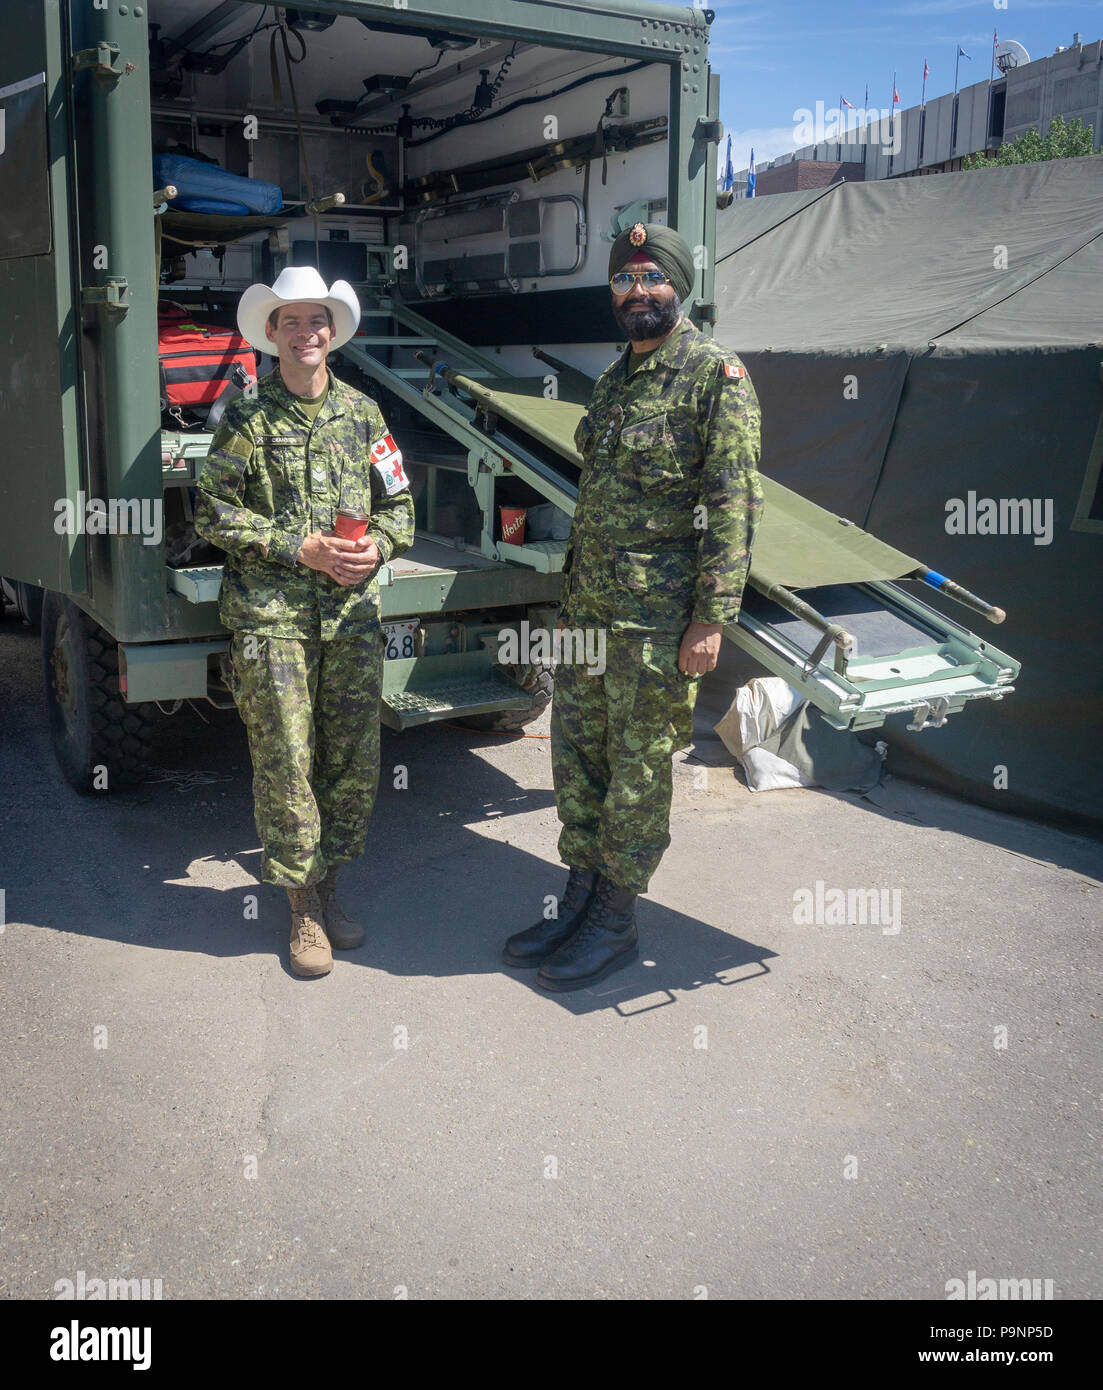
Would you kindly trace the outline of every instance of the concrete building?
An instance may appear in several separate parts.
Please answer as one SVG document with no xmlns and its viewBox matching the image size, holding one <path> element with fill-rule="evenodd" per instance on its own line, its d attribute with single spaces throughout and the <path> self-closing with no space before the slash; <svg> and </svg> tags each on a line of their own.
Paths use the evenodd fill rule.
<svg viewBox="0 0 1103 1390">
<path fill-rule="evenodd" d="M 1036 127 L 1044 136 L 1053 117 L 1078 118 L 1093 129 L 1095 149 L 1103 143 L 1103 40 L 1084 45 L 1076 34 L 1072 46 L 1060 48 L 1051 56 L 1010 66 L 991 83 L 985 80 L 902 111 L 880 120 L 875 112 L 860 112 L 856 128 L 839 132 L 839 113 L 820 104 L 805 124 L 814 131 L 814 142 L 756 167 L 756 196 L 823 186 L 840 180 L 855 181 L 924 175 L 961 169 L 965 156 L 975 153 L 995 154 L 1001 145 Z M 747 169 L 735 174 L 735 197 L 746 193 Z M 999 51 L 1020 49 L 1019 45 L 1003 44 Z"/>
</svg>

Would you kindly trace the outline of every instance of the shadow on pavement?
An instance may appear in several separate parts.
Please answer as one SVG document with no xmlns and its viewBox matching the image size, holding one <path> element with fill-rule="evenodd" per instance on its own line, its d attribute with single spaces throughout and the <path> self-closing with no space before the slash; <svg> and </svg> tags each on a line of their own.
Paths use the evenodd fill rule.
<svg viewBox="0 0 1103 1390">
<path fill-rule="evenodd" d="M 534 984 L 535 972 L 508 970 L 498 959 L 505 937 L 541 918 L 545 895 L 562 892 L 567 871 L 557 862 L 553 795 L 549 787 L 525 788 L 476 753 L 501 739 L 439 724 L 398 734 L 383 730 L 381 783 L 365 855 L 342 872 L 342 897 L 368 928 L 368 940 L 357 952 L 340 952 L 337 959 L 397 976 L 502 975 L 577 1014 L 610 1007 L 627 1017 L 675 1002 L 675 992 L 740 982 L 764 974 L 773 951 L 737 937 L 727 922 L 711 925 L 644 898 L 639 907 L 640 960 L 587 990 L 547 995 Z M 50 752 L 43 709 L 27 703 L 0 733 L 0 754 L 10 779 L 35 788 L 24 800 L 21 837 L 47 851 L 16 855 L 3 871 L 8 919 L 154 949 L 198 951 L 213 956 L 277 955 L 287 975 L 288 906 L 283 891 L 257 882 L 260 856 L 252 812 L 251 771 L 245 733 L 236 712 L 185 708 L 158 731 L 149 783 L 112 795 L 80 797 L 63 782 Z M 479 827 L 541 812 L 540 829 L 518 827 L 518 836 L 542 846 L 538 854 L 523 848 L 500 826 L 489 836 Z M 395 767 L 406 767 L 407 790 L 395 789 Z"/>
</svg>

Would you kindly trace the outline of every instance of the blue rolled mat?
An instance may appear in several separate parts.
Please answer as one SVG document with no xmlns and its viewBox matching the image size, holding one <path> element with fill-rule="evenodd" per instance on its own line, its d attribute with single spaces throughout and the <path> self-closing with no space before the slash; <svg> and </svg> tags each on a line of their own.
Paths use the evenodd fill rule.
<svg viewBox="0 0 1103 1390">
<path fill-rule="evenodd" d="M 215 166 L 183 155 L 163 154 L 153 158 L 154 188 L 162 188 L 170 184 L 176 186 L 179 195 L 169 205 L 197 212 L 205 212 L 269 214 L 279 212 L 283 207 L 282 191 L 278 186 L 264 181 L 240 177 Z"/>
</svg>

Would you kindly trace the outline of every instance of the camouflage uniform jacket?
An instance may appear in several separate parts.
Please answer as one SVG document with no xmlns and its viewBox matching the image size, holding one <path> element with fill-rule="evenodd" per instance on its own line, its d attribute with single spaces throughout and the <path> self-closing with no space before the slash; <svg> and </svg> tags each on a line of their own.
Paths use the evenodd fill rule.
<svg viewBox="0 0 1103 1390">
<path fill-rule="evenodd" d="M 406 550 L 413 539 L 414 508 L 400 456 L 376 402 L 329 374 L 329 392 L 313 423 L 283 382 L 278 367 L 259 382 L 255 400 L 240 397 L 229 404 L 220 421 L 199 478 L 195 525 L 200 535 L 227 552 L 219 602 L 220 616 L 226 627 L 266 633 L 274 637 L 333 637 L 362 635 L 379 628 L 379 591 L 377 576 L 348 587 L 296 560 L 305 537 L 332 529 L 338 505 L 360 507 L 370 513 L 368 532 L 379 548 L 383 563 Z"/>
<path fill-rule="evenodd" d="M 602 626 L 615 635 L 663 641 L 679 640 L 691 620 L 709 624 L 734 622 L 740 607 L 754 533 L 764 503 L 757 468 L 760 455 L 760 411 L 752 383 L 736 357 L 685 320 L 629 376 L 627 367 L 630 348 L 600 376 L 574 443 L 583 458 L 578 497 L 565 564 L 567 576 L 563 615 L 570 625 Z"/>
</svg>

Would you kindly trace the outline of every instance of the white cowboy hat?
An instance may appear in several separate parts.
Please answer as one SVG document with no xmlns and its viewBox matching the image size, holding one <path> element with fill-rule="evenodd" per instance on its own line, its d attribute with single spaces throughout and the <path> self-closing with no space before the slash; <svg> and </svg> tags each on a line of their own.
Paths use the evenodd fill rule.
<svg viewBox="0 0 1103 1390">
<path fill-rule="evenodd" d="M 242 336 L 260 352 L 273 354 L 273 343 L 266 337 L 265 326 L 272 311 L 282 305 L 293 302 L 319 303 L 328 307 L 333 315 L 334 333 L 329 348 L 337 349 L 352 338 L 360 324 L 361 312 L 357 297 L 351 286 L 344 280 L 337 280 L 328 288 L 315 267 L 285 267 L 271 288 L 264 284 L 254 284 L 244 291 L 237 307 L 237 323 Z"/>
</svg>

